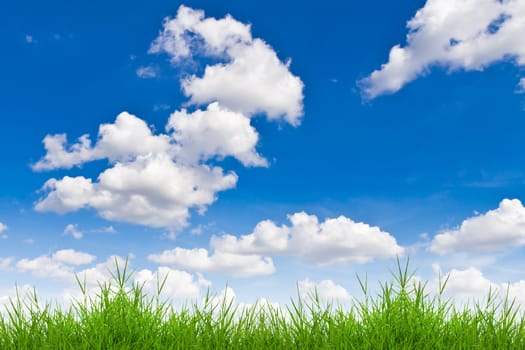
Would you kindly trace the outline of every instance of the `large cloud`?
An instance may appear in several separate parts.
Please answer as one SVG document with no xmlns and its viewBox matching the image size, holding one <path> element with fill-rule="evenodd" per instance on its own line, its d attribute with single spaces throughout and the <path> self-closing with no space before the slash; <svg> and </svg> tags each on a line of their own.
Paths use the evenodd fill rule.
<svg viewBox="0 0 525 350">
<path fill-rule="evenodd" d="M 470 267 L 463 269 L 452 269 L 445 273 L 442 273 L 440 265 L 434 264 L 433 266 L 435 273 L 440 275 L 442 285 L 445 280 L 447 280 L 442 297 L 449 298 L 456 307 L 462 308 L 468 305 L 471 307 L 477 303 L 483 306 L 490 291 L 493 297 L 497 295 L 495 300 L 496 304 L 504 299 L 508 293 L 509 301 L 515 300 L 521 307 L 525 306 L 525 280 L 520 280 L 512 282 L 496 282 L 486 277 L 482 271 L 474 267 Z M 439 291 L 439 279 L 437 277 L 429 281 L 426 291 L 437 294 Z"/>
<path fill-rule="evenodd" d="M 177 247 L 171 250 L 167 250 L 159 254 L 148 255 L 148 259 L 157 263 L 171 265 L 180 268 L 202 272 L 226 274 L 238 277 L 251 277 L 271 274 L 275 272 L 275 268 L 272 259 L 252 254 L 239 254 L 217 251 L 210 256 L 207 250 L 202 248 L 190 249 L 186 249 Z"/>
<path fill-rule="evenodd" d="M 183 92 L 190 97 L 190 103 L 201 104 L 217 101 L 228 109 L 246 114 L 265 113 L 270 120 L 282 118 L 293 125 L 298 125 L 302 114 L 303 82 L 289 72 L 289 63 L 282 63 L 272 48 L 261 39 L 252 37 L 250 27 L 228 16 L 222 19 L 204 18 L 204 12 L 181 6 L 176 17 L 165 21 L 163 30 L 151 46 L 150 53 L 167 52 L 175 63 L 184 58 L 189 58 L 198 54 L 225 59 L 226 62 L 206 66 L 204 75 L 200 77 L 193 75 L 182 80 Z"/>
<path fill-rule="evenodd" d="M 394 237 L 376 227 L 363 223 L 356 222 L 344 216 L 319 222 L 316 216 L 301 212 L 289 216 L 291 226 L 278 226 L 270 220 L 260 222 L 251 234 L 236 237 L 231 235 L 213 236 L 210 244 L 215 250 L 239 254 L 252 254 L 285 255 L 299 257 L 311 263 L 322 264 L 346 263 L 350 262 L 365 263 L 377 258 L 389 258 L 404 254 L 404 249 L 398 245 Z"/>
<path fill-rule="evenodd" d="M 83 177 L 65 177 L 61 180 L 49 179 L 43 187 L 48 191 L 47 196 L 36 204 L 36 210 L 64 213 L 84 208 L 95 208 L 101 216 L 107 219 L 141 224 L 156 227 L 179 228 L 185 226 L 189 215 L 189 208 L 197 207 L 202 213 L 207 206 L 215 201 L 217 192 L 234 187 L 238 178 L 234 173 L 224 174 L 221 168 L 204 165 L 183 165 L 175 162 L 165 153 L 137 157 L 133 162 L 119 163 L 100 174 L 97 182 L 93 183 L 91 179 Z"/>
<path fill-rule="evenodd" d="M 464 220 L 458 229 L 444 232 L 437 235 L 433 239 L 429 248 L 430 251 L 441 255 L 453 252 L 467 251 L 474 252 L 491 252 L 500 250 L 506 247 L 519 246 L 525 245 L 525 209 L 519 199 L 505 199 L 500 202 L 498 209 L 491 210 L 484 214 L 480 215 Z"/>
<path fill-rule="evenodd" d="M 16 262 L 15 267 L 19 273 L 29 272 L 34 275 L 66 284 L 66 288 L 61 292 L 62 300 L 58 300 L 64 305 L 68 305 L 72 299 L 82 299 L 83 295 L 76 278 L 85 286 L 87 295 L 94 298 L 100 291 L 100 286 L 109 282 L 115 286 L 113 273 L 117 266 L 122 272 L 127 261 L 119 256 L 111 256 L 103 262 L 79 269 L 78 267 L 92 263 L 96 257 L 89 254 L 69 249 L 64 249 L 49 255 L 44 255 L 31 259 L 22 259 Z M 164 281 L 164 288 L 160 296 L 164 298 L 184 300 L 197 298 L 202 295 L 203 290 L 212 284 L 200 275 L 195 276 L 187 272 L 160 266 L 155 270 L 143 269 L 132 274 L 132 281 L 142 286 L 145 293 L 154 296 L 158 294 L 158 288 Z M 130 265 L 131 263 L 128 259 L 128 267 L 127 274 L 131 273 Z M 8 259 L 7 264 L 11 263 L 12 259 Z"/>
<path fill-rule="evenodd" d="M 360 82 L 365 97 L 370 99 L 382 94 L 396 92 L 409 82 L 425 74 L 434 66 L 442 66 L 451 70 L 481 70 L 498 61 L 507 60 L 519 66 L 525 66 L 525 2 L 518 0 L 428 0 L 423 8 L 419 9 L 416 14 L 407 24 L 409 30 L 404 48 L 397 44 L 391 48 L 388 61 Z"/>
<path fill-rule="evenodd" d="M 224 59 L 228 62 L 206 67 L 203 77 L 192 75 L 181 82 L 190 104 L 209 104 L 206 108 L 189 111 L 185 109 L 173 112 L 167 123 L 165 133 L 154 134 L 145 121 L 127 112 L 120 113 L 114 122 L 100 125 L 96 142 L 92 142 L 89 135 L 82 135 L 74 144 L 68 144 L 66 134 L 47 135 L 44 139 L 45 155 L 32 166 L 34 171 L 69 169 L 91 161 L 107 159 L 110 167 L 100 173 L 97 179 L 66 176 L 60 179 L 51 178 L 43 186 L 44 196 L 35 205 L 36 210 L 65 213 L 85 208 L 94 208 L 101 217 L 108 219 L 176 230 L 187 225 L 192 208 L 202 213 L 216 200 L 218 192 L 234 188 L 237 182 L 237 175 L 209 162 L 233 156 L 245 166 L 268 166 L 268 161 L 255 150 L 260 136 L 250 122 L 255 113 L 264 113 L 271 119 L 281 118 L 293 125 L 298 125 L 302 110 L 302 81 L 289 72 L 288 65 L 281 62 L 271 48 L 261 40 L 252 38 L 249 26 L 235 20 L 230 15 L 222 19 L 205 18 L 203 12 L 181 6 L 175 19 L 166 20 L 162 31 L 151 47 L 151 52 L 166 52 L 176 64 L 183 58 L 198 56 L 215 59 Z"/>
<path fill-rule="evenodd" d="M 352 297 L 346 289 L 342 286 L 337 284 L 331 280 L 323 280 L 318 283 L 314 282 L 309 279 L 306 279 L 298 282 L 298 290 L 302 298 L 307 301 L 316 293 L 319 298 L 326 301 L 330 302 L 337 301 L 345 301 L 352 300 Z"/>
<path fill-rule="evenodd" d="M 82 252 L 80 252 L 70 249 L 63 250 L 60 250 L 51 255 L 44 255 L 31 259 L 20 259 L 15 265 L 18 271 L 23 272 L 30 272 L 40 277 L 54 278 L 72 281 L 74 280 L 74 266 L 87 264 L 92 262 L 95 258 L 95 256 Z"/>
<path fill-rule="evenodd" d="M 179 247 L 156 254 L 149 255 L 148 259 L 155 262 L 180 268 L 202 272 L 226 274 L 239 277 L 250 277 L 271 274 L 275 272 L 272 256 L 288 256 L 297 257 L 311 263 L 322 265 L 326 264 L 365 263 L 378 258 L 391 258 L 404 253 L 404 248 L 398 245 L 394 237 L 378 228 L 362 223 L 357 223 L 343 216 L 333 219 L 328 219 L 320 223 L 316 216 L 301 212 L 290 216 L 291 226 L 278 226 L 270 220 L 261 221 L 250 234 L 237 237 L 232 235 L 212 236 L 210 246 L 213 251 L 211 255 L 209 251 L 203 248 L 187 249 Z"/>
</svg>

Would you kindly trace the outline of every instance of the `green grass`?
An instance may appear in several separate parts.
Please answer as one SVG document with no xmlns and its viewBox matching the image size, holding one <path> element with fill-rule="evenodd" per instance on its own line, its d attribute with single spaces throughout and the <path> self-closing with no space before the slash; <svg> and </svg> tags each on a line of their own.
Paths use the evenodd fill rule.
<svg viewBox="0 0 525 350">
<path fill-rule="evenodd" d="M 413 274 L 408 272 L 408 261 L 403 267 L 398 261 L 392 281 L 381 285 L 381 293 L 373 297 L 368 294 L 367 283 L 358 278 L 364 293 L 364 300 L 354 302 L 349 310 L 343 311 L 342 307 L 322 302 L 316 292 L 305 298 L 292 299 L 289 305 L 282 309 L 267 305 L 241 309 L 225 298 L 220 302 L 208 292 L 203 305 L 194 304 L 176 310 L 166 301 L 161 300 L 159 296 L 149 298 L 143 291 L 142 286 L 130 282 L 131 273 L 127 272 L 127 263 L 122 269 L 117 265 L 111 283 L 102 284 L 97 295 L 92 298 L 87 296 L 85 284 L 79 283 L 84 296 L 81 300 L 76 300 L 67 311 L 42 304 L 35 293 L 12 299 L 4 311 L 6 316 L 0 318 L 0 350 L 17 349 L 200 349 L 479 349 L 525 349 L 525 320 L 519 317 L 519 308 L 506 297 L 502 300 L 489 292 L 486 304 L 457 310 L 450 301 L 441 300 L 446 281 L 440 286 L 440 293 L 433 297 L 425 292 L 425 285 L 414 281 Z M 163 285 L 162 281 L 159 286 L 159 295 Z"/>
</svg>

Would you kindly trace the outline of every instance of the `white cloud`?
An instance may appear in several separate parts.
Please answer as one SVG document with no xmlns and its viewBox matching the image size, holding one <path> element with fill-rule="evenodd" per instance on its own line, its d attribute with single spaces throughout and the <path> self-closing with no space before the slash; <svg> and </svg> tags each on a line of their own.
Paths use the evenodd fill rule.
<svg viewBox="0 0 525 350">
<path fill-rule="evenodd" d="M 60 262 L 71 265 L 83 265 L 91 263 L 96 257 L 90 254 L 85 253 L 76 251 L 72 249 L 64 249 L 55 252 L 51 257 L 52 260 Z"/>
<path fill-rule="evenodd" d="M 33 43 L 34 41 L 34 39 L 32 35 L 27 34 L 26 36 L 25 34 L 25 41 L 28 43 Z"/>
<path fill-rule="evenodd" d="M 464 251 L 481 252 L 488 252 L 497 251 L 507 247 L 525 245 L 525 209 L 519 199 L 505 199 L 500 202 L 498 209 L 491 210 L 484 214 L 480 215 L 464 220 L 458 229 L 444 232 L 435 236 L 429 247 L 429 251 L 442 255 L 447 253 Z"/>
<path fill-rule="evenodd" d="M 517 92 L 520 93 L 525 93 L 525 78 L 521 78 L 518 84 L 518 87 Z"/>
<path fill-rule="evenodd" d="M 172 114 L 166 126 L 166 134 L 154 134 L 144 120 L 125 112 L 119 114 L 114 123 L 100 125 L 96 142 L 92 143 L 89 135 L 81 135 L 76 143 L 68 144 L 66 134 L 47 135 L 43 141 L 47 153 L 31 167 L 35 171 L 52 170 L 62 168 L 69 169 L 91 161 L 108 159 L 110 166 L 95 179 L 65 176 L 61 179 L 50 178 L 43 186 L 44 196 L 35 205 L 36 210 L 63 213 L 89 208 L 95 209 L 99 215 L 106 219 L 166 228 L 172 233 L 188 224 L 191 209 L 202 213 L 216 200 L 218 192 L 235 188 L 238 176 L 232 172 L 226 173 L 221 167 L 208 165 L 210 160 L 234 157 L 246 166 L 268 166 L 268 161 L 255 150 L 260 136 L 250 123 L 250 116 L 255 113 L 265 113 L 270 120 L 281 118 L 296 126 L 302 113 L 303 85 L 300 79 L 292 75 L 270 47 L 261 40 L 251 38 L 250 27 L 227 16 L 222 19 L 204 18 L 204 12 L 180 6 L 177 18 L 165 21 L 163 30 L 151 47 L 151 52 L 168 52 L 175 64 L 182 58 L 201 54 L 214 59 L 225 59 L 230 62 L 206 67 L 203 77 L 192 76 L 182 81 L 183 89 L 193 104 L 211 103 L 205 108 L 189 112 L 183 109 Z"/>
<path fill-rule="evenodd" d="M 155 104 L 153 107 L 153 111 L 163 111 L 168 110 L 172 107 L 168 104 L 162 103 L 164 104 Z"/>
<path fill-rule="evenodd" d="M 319 223 L 317 217 L 302 212 L 289 216 L 292 226 L 278 226 L 270 220 L 266 220 L 259 223 L 251 234 L 242 236 L 238 238 L 232 235 L 212 236 L 210 243 L 213 253 L 204 248 L 186 249 L 178 247 L 170 250 L 166 250 L 159 254 L 150 254 L 148 259 L 157 263 L 194 271 L 226 274 L 239 277 L 250 277 L 275 273 L 275 267 L 271 256 L 295 256 L 314 264 L 339 264 L 352 262 L 365 263 L 377 258 L 389 258 L 404 254 L 404 248 L 398 245 L 394 237 L 376 227 L 372 227 L 363 223 L 357 223 L 343 216 Z"/>
<path fill-rule="evenodd" d="M 82 135 L 74 145 L 66 145 L 67 139 L 65 134 L 47 135 L 43 141 L 46 151 L 46 155 L 31 167 L 36 171 L 51 170 L 62 168 L 69 169 L 87 162 L 107 158 L 113 163 L 129 161 L 137 157 L 155 153 L 169 153 L 172 148 L 168 135 L 154 135 L 146 123 L 142 119 L 123 111 L 116 118 L 115 123 L 101 124 L 98 133 L 98 142 L 92 147 L 89 135 Z"/>
<path fill-rule="evenodd" d="M 308 300 L 316 292 L 321 300 L 332 301 L 347 301 L 352 299 L 351 295 L 348 292 L 343 286 L 337 284 L 331 280 L 323 280 L 318 283 L 313 282 L 309 278 L 298 282 L 298 289 L 301 296 L 304 300 Z"/>
<path fill-rule="evenodd" d="M 143 286 L 145 292 L 151 295 L 157 295 L 159 287 L 163 282 L 164 284 L 163 289 L 160 295 L 161 297 L 181 299 L 194 299 L 200 297 L 202 293 L 202 289 L 210 286 L 211 282 L 207 281 L 200 275 L 198 275 L 196 280 L 193 275 L 187 272 L 173 269 L 163 266 L 159 266 L 155 272 L 148 269 L 144 269 L 136 272 L 133 277 L 134 281 Z"/>
<path fill-rule="evenodd" d="M 110 225 L 111 226 L 104 227 L 100 229 L 93 231 L 95 232 L 99 232 L 111 234 L 116 234 L 117 232 L 117 231 L 114 227 Z"/>
<path fill-rule="evenodd" d="M 173 62 L 199 54 L 206 56 L 224 58 L 226 62 L 206 66 L 203 77 L 192 75 L 182 80 L 183 92 L 190 97 L 190 104 L 204 104 L 216 101 L 230 110 L 246 114 L 265 113 L 269 119 L 278 119 L 282 118 L 292 125 L 298 125 L 302 114 L 303 82 L 289 71 L 289 62 L 285 64 L 281 62 L 272 48 L 261 39 L 252 38 L 250 26 L 237 21 L 229 15 L 222 19 L 205 18 L 203 11 L 180 6 L 176 17 L 165 21 L 163 30 L 151 46 L 150 52 L 155 53 L 164 52 L 171 56 Z"/>
<path fill-rule="evenodd" d="M 113 280 L 112 274 L 118 265 L 121 273 L 126 265 L 126 259 L 120 256 L 112 255 L 103 262 L 76 272 L 75 272 L 81 282 L 85 282 L 87 287 L 93 290 L 97 290 L 99 285 Z M 126 273 L 130 272 L 129 268 L 130 263 L 128 259 L 128 269 Z M 72 284 L 76 287 L 77 286 L 75 278 L 75 283 Z"/>
<path fill-rule="evenodd" d="M 68 224 L 64 230 L 64 234 L 68 235 L 72 235 L 75 239 L 81 239 L 83 236 L 83 232 L 79 230 L 77 225 L 72 224 Z"/>
<path fill-rule="evenodd" d="M 42 256 L 32 259 L 22 259 L 17 262 L 15 266 L 21 272 L 30 272 L 39 277 L 53 278 L 57 279 L 68 280 L 72 279 L 74 276 L 72 267 L 64 264 L 62 262 L 54 260 L 49 256 Z"/>
<path fill-rule="evenodd" d="M 498 286 L 483 276 L 482 272 L 474 267 L 472 267 L 462 270 L 453 269 L 446 275 L 450 275 L 444 290 L 446 291 L 448 295 L 452 295 L 459 298 L 472 297 L 482 298 L 486 296 L 491 288 L 495 292 L 498 288 Z"/>
<path fill-rule="evenodd" d="M 505 297 L 508 290 L 509 301 L 515 299 L 517 303 L 521 304 L 521 307 L 525 306 L 525 280 L 521 280 L 513 282 L 505 282 L 499 283 L 491 280 L 484 275 L 482 271 L 474 267 L 470 267 L 463 269 L 452 269 L 446 273 L 443 273 L 439 265 L 435 264 L 434 267 L 435 272 L 441 274 L 441 284 L 448 278 L 444 291 L 443 296 L 448 299 L 460 308 L 477 303 L 483 304 L 486 300 L 490 291 L 501 300 Z M 427 291 L 437 294 L 439 290 L 439 285 L 438 276 L 428 283 Z"/>
<path fill-rule="evenodd" d="M 258 154 L 255 149 L 259 138 L 257 131 L 250 124 L 250 119 L 242 114 L 223 108 L 217 102 L 209 104 L 206 110 L 198 110 L 189 114 L 185 109 L 176 112 L 171 115 L 167 125 L 167 131 L 173 130 L 172 138 L 181 146 L 180 159 L 194 163 L 200 160 L 207 160 L 213 157 L 220 157 L 233 156 L 246 166 L 268 166 L 267 161 Z"/>
<path fill-rule="evenodd" d="M 193 275 L 183 271 L 176 270 L 166 267 L 160 267 L 153 271 L 146 269 L 135 271 L 131 265 L 131 260 L 126 261 L 123 257 L 114 255 L 109 257 L 105 261 L 80 270 L 75 270 L 65 262 L 61 269 L 66 269 L 62 274 L 50 273 L 39 274 L 39 276 L 53 279 L 59 282 L 67 282 L 66 286 L 59 294 L 58 305 L 67 309 L 73 300 L 82 300 L 86 298 L 96 299 L 100 297 L 100 285 L 110 287 L 110 292 L 115 292 L 118 286 L 115 280 L 117 265 L 122 275 L 126 266 L 125 276 L 131 276 L 129 283 L 124 287 L 125 291 L 131 291 L 131 282 L 143 286 L 143 290 L 150 298 L 158 295 L 158 283 L 162 283 L 166 279 L 163 290 L 160 295 L 161 300 L 176 301 L 185 301 L 200 297 L 205 289 L 211 286 L 211 282 L 205 279 L 199 274 Z M 85 290 L 85 295 L 78 284 L 80 282 Z M 24 270 L 36 273 L 36 268 L 31 270 Z M 128 257 L 133 260 L 133 253 Z"/>
<path fill-rule="evenodd" d="M 289 216 L 292 226 L 281 225 L 280 227 L 268 220 L 260 222 L 251 234 L 245 235 L 238 238 L 231 235 L 213 236 L 210 245 L 217 251 L 228 252 L 238 254 L 253 254 L 286 255 L 299 257 L 309 262 L 320 264 L 338 264 L 351 262 L 365 263 L 377 258 L 391 258 L 404 253 L 404 248 L 398 245 L 394 237 L 376 227 L 363 223 L 359 223 L 343 216 L 333 219 L 327 219 L 321 223 L 316 216 L 301 212 Z"/>
<path fill-rule="evenodd" d="M 137 76 L 143 79 L 147 79 L 157 77 L 158 73 L 157 69 L 155 67 L 149 66 L 142 66 L 138 68 L 137 68 L 136 72 Z"/>
<path fill-rule="evenodd" d="M 43 141 L 46 152 L 44 158 L 40 160 L 31 167 L 35 171 L 50 170 L 58 168 L 64 168 L 68 169 L 72 167 L 94 159 L 93 153 L 91 149 L 91 142 L 88 135 L 84 135 L 79 138 L 79 142 L 66 149 L 65 146 L 67 139 L 65 134 L 57 134 L 55 135 L 47 135 Z"/>
<path fill-rule="evenodd" d="M 95 183 L 83 177 L 65 177 L 61 180 L 51 179 L 43 186 L 48 192 L 47 196 L 36 204 L 35 209 L 39 211 L 51 211 L 63 213 L 89 207 L 94 208 L 104 219 L 136 223 L 154 227 L 185 227 L 189 214 L 189 208 L 198 208 L 200 212 L 204 212 L 207 206 L 215 201 L 217 192 L 235 187 L 237 176 L 232 173 L 224 175 L 220 167 L 212 168 L 206 165 L 186 166 L 174 162 L 165 154 L 139 156 L 135 161 L 126 163 L 117 163 L 113 168 L 109 168 L 99 175 L 99 181 Z"/>
<path fill-rule="evenodd" d="M 19 297 L 23 298 L 34 291 L 33 287 L 27 284 L 23 284 L 25 285 L 13 287 L 8 289 L 4 289 L 0 290 L 0 317 L 6 317 L 8 316 L 6 308 L 10 308 L 10 300 L 15 300 Z"/>
<path fill-rule="evenodd" d="M 194 55 L 198 48 L 189 46 L 196 45 L 196 40 L 191 40 L 190 32 L 201 36 L 204 43 L 202 50 L 207 50 L 209 55 L 219 55 L 224 53 L 230 47 L 243 42 L 248 43 L 252 41 L 250 26 L 237 21 L 229 15 L 222 19 L 208 18 L 204 18 L 204 11 L 200 10 L 195 10 L 183 5 L 179 7 L 177 15 L 174 19 L 166 18 L 163 30 L 151 45 L 150 52 L 155 53 L 164 51 L 170 54 L 174 62 L 186 57 Z"/>
<path fill-rule="evenodd" d="M 233 173 L 224 174 L 222 168 L 202 164 L 182 162 L 174 159 L 176 153 L 184 154 L 179 145 L 174 145 L 167 134 L 154 135 L 144 121 L 123 111 L 116 119 L 115 123 L 100 125 L 98 142 L 92 147 L 88 135 L 82 136 L 79 142 L 66 149 L 64 135 L 47 136 L 44 142 L 48 151 L 44 158 L 32 166 L 36 170 L 45 170 L 59 168 L 68 168 L 92 160 L 108 158 L 113 165 L 99 175 L 97 182 L 81 176 L 75 177 L 66 176 L 59 180 L 53 178 L 47 181 L 43 188 L 47 195 L 34 206 L 37 211 L 50 211 L 65 213 L 85 208 L 95 208 L 102 217 L 107 219 L 141 224 L 156 227 L 182 227 L 186 225 L 190 208 L 196 208 L 203 212 L 216 198 L 216 193 L 234 187 L 238 177 Z"/>
<path fill-rule="evenodd" d="M 494 63 L 505 60 L 510 61 L 519 66 L 525 65 L 525 44 L 522 39 L 525 28 L 525 2 L 516 0 L 503 1 L 497 0 L 428 0 L 425 4 L 407 24 L 409 30 L 406 40 L 406 46 L 395 45 L 390 51 L 389 60 L 360 83 L 365 97 L 370 99 L 382 94 L 396 92 L 409 82 L 427 73 L 433 66 L 443 66 L 451 71 L 460 70 L 481 70 Z"/>
<path fill-rule="evenodd" d="M 39 277 L 46 277 L 69 281 L 74 281 L 74 266 L 87 264 L 92 262 L 95 258 L 95 256 L 85 253 L 76 251 L 72 249 L 57 250 L 53 255 L 42 255 L 33 259 L 22 259 L 16 262 L 15 267 L 21 272 L 30 272 Z"/>
<path fill-rule="evenodd" d="M 207 250 L 202 248 L 188 249 L 178 247 L 171 250 L 166 250 L 159 254 L 152 254 L 148 256 L 148 259 L 157 263 L 169 265 L 179 268 L 202 272 L 226 274 L 238 277 L 249 277 L 272 274 L 276 271 L 272 259 L 255 255 L 236 254 L 232 253 L 217 251 L 210 256 Z"/>
</svg>

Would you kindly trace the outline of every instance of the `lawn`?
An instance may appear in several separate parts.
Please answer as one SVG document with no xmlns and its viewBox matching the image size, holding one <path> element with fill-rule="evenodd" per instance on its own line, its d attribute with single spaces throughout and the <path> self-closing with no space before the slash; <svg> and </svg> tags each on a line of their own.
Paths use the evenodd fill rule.
<svg viewBox="0 0 525 350">
<path fill-rule="evenodd" d="M 359 301 L 355 300 L 350 309 L 343 310 L 342 306 L 321 301 L 315 291 L 306 298 L 297 297 L 281 308 L 265 304 L 242 309 L 225 299 L 221 300 L 208 292 L 202 304 L 192 304 L 176 309 L 166 300 L 159 298 L 164 283 L 158 283 L 159 295 L 152 297 L 144 293 L 141 285 L 129 282 L 133 272 L 128 271 L 127 264 L 123 267 L 116 265 L 112 281 L 101 285 L 96 297 L 88 297 L 84 283 L 78 282 L 84 297 L 74 301 L 68 310 L 41 303 L 36 292 L 12 299 L 4 311 L 5 317 L 0 318 L 0 349 L 54 349 L 286 349 L 525 349 L 525 322 L 517 305 L 508 298 L 499 298 L 489 291 L 486 303 L 458 309 L 451 300 L 443 300 L 442 295 L 447 282 L 445 277 L 437 295 L 432 296 L 425 291 L 425 284 L 415 281 L 409 270 L 409 262 L 402 264 L 398 261 L 391 282 L 381 283 L 381 294 L 369 296 L 367 281 L 357 277 L 365 296 Z"/>
</svg>

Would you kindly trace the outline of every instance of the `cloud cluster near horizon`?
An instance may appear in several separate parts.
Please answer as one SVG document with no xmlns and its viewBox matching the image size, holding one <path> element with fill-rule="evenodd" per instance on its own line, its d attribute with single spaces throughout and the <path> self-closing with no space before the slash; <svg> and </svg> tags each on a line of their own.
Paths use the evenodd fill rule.
<svg viewBox="0 0 525 350">
<path fill-rule="evenodd" d="M 260 135 L 251 124 L 251 118 L 262 113 L 269 120 L 281 120 L 293 126 L 299 126 L 303 105 L 303 82 L 289 71 L 290 64 L 281 62 L 272 48 L 261 39 L 252 37 L 250 26 L 235 20 L 229 15 L 222 19 L 206 18 L 203 12 L 180 5 L 176 18 L 166 19 L 161 32 L 151 45 L 150 53 L 166 53 L 174 65 L 183 60 L 199 57 L 220 59 L 220 63 L 207 65 L 202 76 L 191 75 L 181 79 L 182 91 L 189 99 L 186 106 L 197 107 L 192 111 L 181 109 L 172 113 L 166 125 L 165 133 L 154 134 L 145 121 L 127 112 L 120 113 L 114 123 L 100 125 L 97 139 L 94 145 L 88 134 L 80 136 L 76 143 L 68 144 L 66 134 L 47 135 L 44 139 L 46 154 L 32 166 L 34 171 L 46 171 L 58 169 L 67 169 L 97 160 L 106 159 L 111 166 L 99 174 L 96 180 L 82 176 L 49 179 L 42 187 L 46 194 L 35 205 L 35 210 L 65 213 L 85 208 L 93 208 L 105 219 L 177 230 L 187 225 L 191 208 L 203 213 L 216 199 L 217 193 L 235 187 L 238 179 L 234 172 L 225 172 L 222 167 L 209 165 L 209 161 L 233 157 L 245 166 L 268 166 L 268 161 L 256 151 Z M 138 74 L 149 78 L 152 73 L 142 69 Z"/>
<path fill-rule="evenodd" d="M 300 212 L 289 216 L 290 226 L 284 225 L 278 226 L 270 220 L 262 221 L 256 225 L 252 233 L 238 237 L 231 235 L 213 236 L 209 242 L 213 252 L 212 256 L 205 248 L 193 249 L 186 249 L 178 247 L 148 256 L 151 261 L 193 271 L 225 274 L 240 277 L 249 277 L 272 274 L 276 271 L 272 258 L 278 256 L 288 256 L 298 258 L 312 264 L 321 265 L 353 263 L 366 263 L 376 259 L 392 258 L 404 254 L 404 248 L 398 245 L 395 238 L 388 233 L 364 223 L 358 223 L 344 216 L 320 222 L 316 216 Z"/>
<path fill-rule="evenodd" d="M 429 251 L 441 255 L 457 252 L 479 252 L 483 253 L 500 251 L 505 248 L 516 247 L 525 245 L 525 209 L 519 199 L 505 199 L 500 202 L 499 207 L 484 214 L 465 219 L 457 229 L 443 232 L 435 236 L 429 247 Z"/>
<path fill-rule="evenodd" d="M 395 45 L 390 50 L 388 62 L 359 82 L 364 98 L 371 99 L 383 94 L 394 93 L 401 89 L 404 85 L 426 74 L 434 67 L 442 67 L 451 71 L 462 70 L 482 70 L 494 63 L 506 60 L 520 67 L 525 66 L 525 42 L 522 37 L 525 32 L 525 2 L 516 0 L 502 1 L 494 0 L 428 0 L 424 5 L 407 24 L 409 30 L 405 46 Z M 523 86 L 523 78 L 518 85 Z"/>
</svg>

